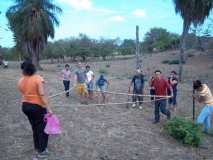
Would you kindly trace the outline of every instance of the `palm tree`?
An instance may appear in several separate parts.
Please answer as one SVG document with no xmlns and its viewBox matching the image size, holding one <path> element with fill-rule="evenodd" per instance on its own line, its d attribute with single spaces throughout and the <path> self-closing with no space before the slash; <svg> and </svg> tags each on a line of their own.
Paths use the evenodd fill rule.
<svg viewBox="0 0 213 160">
<path fill-rule="evenodd" d="M 6 15 L 8 19 L 10 28 L 13 31 L 14 35 L 14 39 L 18 48 L 21 48 L 22 52 L 27 53 L 27 54 L 38 69 L 41 69 L 39 62 L 40 58 L 40 55 L 47 44 L 48 37 L 54 38 L 54 32 L 55 34 L 54 25 L 58 26 L 59 22 L 56 13 L 61 13 L 62 9 L 52 3 L 52 0 L 15 0 L 16 4 L 10 7 L 7 11 Z"/>
<path fill-rule="evenodd" d="M 175 9 L 176 13 L 180 14 L 183 19 L 183 30 L 181 38 L 180 54 L 180 58 L 179 62 L 180 64 L 179 73 L 179 77 L 181 81 L 182 79 L 182 75 L 183 65 L 185 62 L 186 57 L 184 53 L 185 47 L 185 41 L 191 24 L 198 25 L 199 25 L 203 24 L 206 18 L 208 17 L 213 6 L 213 1 L 211 0 L 173 0 L 175 7 Z"/>
</svg>

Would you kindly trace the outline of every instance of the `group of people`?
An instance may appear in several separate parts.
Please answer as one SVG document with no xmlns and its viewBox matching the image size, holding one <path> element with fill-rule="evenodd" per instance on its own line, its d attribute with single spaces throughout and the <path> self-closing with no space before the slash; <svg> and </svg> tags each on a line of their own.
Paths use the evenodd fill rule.
<svg viewBox="0 0 213 160">
<path fill-rule="evenodd" d="M 176 109 L 176 104 L 177 104 L 176 100 L 177 92 L 177 88 L 178 82 L 175 70 L 174 72 L 173 70 L 168 78 L 168 79 L 163 76 L 161 71 L 160 70 L 156 70 L 153 76 L 149 82 L 151 99 L 155 104 L 155 112 L 154 110 L 155 118 L 154 123 L 158 123 L 160 120 L 160 111 L 167 116 L 169 120 L 171 115 L 170 110 L 166 109 L 167 100 L 167 96 L 171 96 L 168 100 L 169 105 L 174 109 Z M 145 84 L 144 76 L 141 70 L 141 69 L 138 68 L 130 83 L 129 88 L 129 94 L 132 87 L 132 95 L 133 93 L 132 100 L 133 102 L 132 107 L 136 107 L 138 103 L 139 110 L 140 109 L 142 109 L 144 89 L 144 82 Z"/>
<path fill-rule="evenodd" d="M 17 86 L 19 90 L 22 95 L 22 111 L 27 117 L 31 125 L 33 133 L 34 148 L 37 153 L 37 157 L 44 157 L 48 155 L 47 145 L 48 143 L 48 135 L 44 131 L 46 123 L 43 118 L 48 111 L 51 115 L 53 112 L 48 103 L 47 97 L 47 93 L 45 90 L 45 81 L 40 75 L 36 74 L 36 69 L 31 61 L 26 61 L 21 64 L 22 76 L 18 82 Z M 158 123 L 160 120 L 160 111 L 167 116 L 168 119 L 170 119 L 171 113 L 166 107 L 167 100 L 166 96 L 170 95 L 169 104 L 176 105 L 177 86 L 178 82 L 175 71 L 172 71 L 168 79 L 163 76 L 161 70 L 156 70 L 153 76 L 149 82 L 150 88 L 151 98 L 155 104 L 154 114 L 155 116 L 154 123 Z M 82 64 L 78 62 L 77 69 L 74 75 L 75 85 L 75 89 L 78 94 L 84 98 L 93 97 L 93 88 L 94 82 L 98 91 L 104 94 L 105 86 L 109 83 L 103 75 L 102 75 L 95 81 L 95 76 L 88 65 L 84 68 Z M 202 83 L 197 79 L 193 84 L 194 89 L 196 90 L 196 94 L 192 96 L 200 102 L 205 104 L 205 105 L 197 119 L 197 123 L 204 124 L 204 132 L 208 132 L 210 128 L 211 113 L 213 112 L 213 97 L 211 92 L 207 85 Z M 133 97 L 133 103 L 132 107 L 136 107 L 139 102 L 139 108 L 142 108 L 143 100 L 144 88 L 144 84 L 145 80 L 141 70 L 137 68 L 136 73 L 133 77 L 129 86 L 129 93 L 132 87 Z M 72 73 L 70 70 L 70 66 L 66 63 L 65 68 L 62 72 L 63 82 L 66 91 L 66 96 L 69 96 L 69 92 L 70 81 L 72 78 Z"/>
<path fill-rule="evenodd" d="M 108 85 L 109 85 L 109 81 L 107 80 L 103 74 L 102 73 L 96 81 L 95 79 L 95 75 L 90 66 L 86 64 L 85 68 L 82 63 L 78 63 L 76 66 L 77 69 L 76 70 L 73 74 L 71 71 L 70 65 L 66 64 L 64 69 L 61 71 L 61 75 L 63 80 L 64 87 L 66 94 L 67 98 L 69 96 L 70 88 L 70 84 L 72 81 L 74 88 L 75 92 L 79 95 L 80 95 L 80 99 L 82 103 L 87 103 L 87 99 L 93 99 L 94 95 L 94 91 L 96 91 L 97 92 L 98 100 L 99 103 L 105 103 L 106 99 L 105 91 Z M 102 99 L 101 101 L 101 97 L 102 95 Z"/>
</svg>

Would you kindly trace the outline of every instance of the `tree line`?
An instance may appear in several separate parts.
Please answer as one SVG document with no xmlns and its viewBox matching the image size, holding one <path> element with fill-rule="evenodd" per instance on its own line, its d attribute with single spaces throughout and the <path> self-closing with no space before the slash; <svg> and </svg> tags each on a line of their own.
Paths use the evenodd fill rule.
<svg viewBox="0 0 213 160">
<path fill-rule="evenodd" d="M 121 40 L 120 38 L 112 39 L 106 39 L 102 38 L 98 40 L 91 38 L 85 34 L 79 34 L 79 37 L 73 37 L 65 39 L 58 40 L 53 42 L 49 41 L 40 56 L 40 59 L 48 59 L 55 60 L 59 59 L 70 58 L 71 61 L 75 61 L 79 59 L 85 61 L 89 58 L 93 57 L 98 58 L 105 60 L 110 57 L 118 55 L 135 55 L 135 40 L 131 39 L 127 39 Z M 149 54 L 149 53 L 165 51 L 169 50 L 178 49 L 180 45 L 180 35 L 171 33 L 165 29 L 161 28 L 153 28 L 148 32 L 146 33 L 144 39 L 140 44 L 140 49 L 143 54 Z M 27 54 L 18 50 L 16 45 L 14 48 L 4 48 L 0 47 L 0 57 L 9 60 L 19 60 L 23 59 L 28 56 Z M 198 49 L 205 50 L 202 44 L 202 33 L 200 37 L 195 35 L 194 27 L 191 32 L 186 39 L 186 49 Z M 209 45 L 210 48 L 213 45 Z"/>
<path fill-rule="evenodd" d="M 16 43 L 16 52 L 24 54 L 31 58 L 33 63 L 35 64 L 37 68 L 40 68 L 39 61 L 41 58 L 42 53 L 46 53 L 43 51 L 49 48 L 49 50 L 56 54 L 61 54 L 58 52 L 53 52 L 51 44 L 47 42 L 49 37 L 53 39 L 55 34 L 55 26 L 59 25 L 58 15 L 62 13 L 62 9 L 55 5 L 52 0 L 14 0 L 15 4 L 8 9 L 6 14 L 9 24 L 10 28 L 14 34 L 14 38 Z M 155 30 L 151 30 L 150 33 L 146 34 L 144 43 L 142 41 L 142 49 L 152 52 L 153 51 L 163 50 L 176 47 L 180 43 L 180 58 L 179 77 L 181 81 L 182 76 L 183 64 L 185 63 L 187 55 L 185 55 L 186 43 L 187 36 L 192 25 L 196 28 L 202 25 L 210 14 L 213 7 L 213 0 L 173 0 L 174 6 L 176 13 L 182 17 L 183 21 L 183 31 L 181 36 L 177 39 L 178 35 L 167 33 L 162 28 L 159 35 L 152 38 L 152 36 L 156 34 Z M 112 48 L 110 54 L 114 53 L 114 49 L 120 53 L 124 54 L 129 53 L 129 49 L 133 53 L 130 46 L 129 48 L 130 43 L 134 44 L 133 41 L 125 40 L 123 42 L 121 45 L 115 43 L 115 40 L 104 40 L 102 39 L 97 41 L 93 40 L 92 41 L 87 39 L 87 35 L 82 37 L 78 38 L 71 41 L 72 43 L 68 45 L 68 50 L 75 51 L 68 54 L 73 54 L 74 58 L 77 53 L 80 53 L 82 58 L 85 59 L 90 53 L 96 55 L 101 54 L 103 58 L 107 56 L 104 54 L 109 54 L 108 48 Z M 93 45 L 90 48 L 90 52 L 92 49 L 94 53 L 88 52 L 88 45 Z M 58 41 L 53 43 L 61 44 L 62 42 Z M 103 53 L 97 53 L 100 49 Z M 65 48 L 61 50 L 67 50 L 66 46 Z M 129 44 L 122 46 L 122 44 Z"/>
</svg>

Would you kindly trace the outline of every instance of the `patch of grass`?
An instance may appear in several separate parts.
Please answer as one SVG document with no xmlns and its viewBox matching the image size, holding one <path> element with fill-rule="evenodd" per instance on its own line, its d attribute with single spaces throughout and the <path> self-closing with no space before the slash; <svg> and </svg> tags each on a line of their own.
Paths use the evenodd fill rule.
<svg viewBox="0 0 213 160">
<path fill-rule="evenodd" d="M 163 59 L 162 64 L 169 64 L 170 61 L 168 60 L 164 60 Z"/>
<path fill-rule="evenodd" d="M 175 64 L 179 64 L 179 60 L 171 60 L 171 62 L 170 60 L 168 64 L 171 65 Z"/>
<path fill-rule="evenodd" d="M 179 60 L 164 60 L 160 63 L 164 64 L 168 64 L 171 65 L 175 64 L 179 64 Z"/>
<path fill-rule="evenodd" d="M 107 65 L 104 67 L 109 68 L 112 66 L 110 64 L 105 64 Z"/>
<path fill-rule="evenodd" d="M 98 73 L 99 72 L 101 74 L 108 74 L 107 70 L 105 69 L 99 69 Z"/>
<path fill-rule="evenodd" d="M 164 125 L 164 131 L 170 135 L 178 141 L 184 144 L 188 144 L 192 146 L 197 147 L 199 146 L 202 139 L 202 135 L 200 126 L 196 124 L 195 125 L 192 121 L 182 117 L 175 117 L 170 120 Z"/>
<path fill-rule="evenodd" d="M 194 57 L 194 54 L 190 53 L 188 55 L 189 59 L 190 57 Z"/>
</svg>

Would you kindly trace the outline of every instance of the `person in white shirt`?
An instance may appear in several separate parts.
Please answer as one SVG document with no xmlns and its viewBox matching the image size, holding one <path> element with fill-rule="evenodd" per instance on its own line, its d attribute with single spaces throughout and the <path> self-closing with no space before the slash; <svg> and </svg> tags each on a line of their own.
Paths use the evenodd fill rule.
<svg viewBox="0 0 213 160">
<path fill-rule="evenodd" d="M 86 68 L 86 73 L 87 79 L 86 79 L 88 94 L 89 94 L 89 98 L 92 99 L 93 97 L 93 92 L 94 84 L 94 80 L 95 76 L 93 71 L 91 69 L 89 65 L 87 65 Z"/>
<path fill-rule="evenodd" d="M 62 77 L 63 81 L 64 88 L 66 92 L 66 97 L 69 97 L 70 81 L 71 79 L 71 73 L 69 64 L 66 64 L 65 67 L 61 72 Z"/>
</svg>

